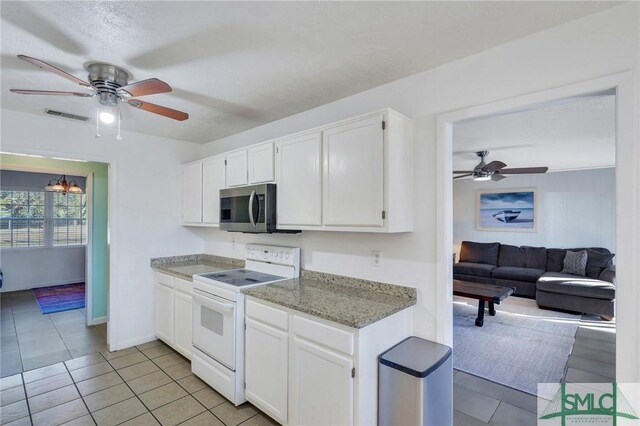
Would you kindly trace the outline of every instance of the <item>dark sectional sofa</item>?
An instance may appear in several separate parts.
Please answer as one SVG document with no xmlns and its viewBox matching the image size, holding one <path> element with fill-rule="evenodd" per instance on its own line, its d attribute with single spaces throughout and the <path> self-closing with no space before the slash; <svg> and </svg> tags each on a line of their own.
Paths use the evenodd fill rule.
<svg viewBox="0 0 640 426">
<path fill-rule="evenodd" d="M 543 308 L 553 308 L 581 313 L 598 314 L 604 319 L 611 319 L 614 314 L 615 290 L 615 268 L 612 261 L 613 255 L 609 250 L 602 248 L 562 249 L 538 247 L 516 246 L 497 243 L 482 243 L 463 241 L 461 246 L 459 260 L 453 267 L 453 279 L 511 287 L 515 289 L 514 295 L 524 297 L 535 298 L 538 305 Z M 586 269 L 586 276 L 573 275 L 562 272 L 566 250 L 576 251 L 587 250 L 588 258 Z"/>
</svg>

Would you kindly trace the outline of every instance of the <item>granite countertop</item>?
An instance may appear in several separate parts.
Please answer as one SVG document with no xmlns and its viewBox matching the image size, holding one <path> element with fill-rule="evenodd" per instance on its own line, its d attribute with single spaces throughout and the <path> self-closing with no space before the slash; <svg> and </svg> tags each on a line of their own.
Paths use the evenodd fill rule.
<svg viewBox="0 0 640 426">
<path fill-rule="evenodd" d="M 274 283 L 243 290 L 244 294 L 304 313 L 354 328 L 362 328 L 402 310 L 415 305 L 417 300 L 417 293 L 415 288 L 406 287 L 304 270 L 299 278 Z"/>
<path fill-rule="evenodd" d="M 196 254 L 192 255 L 175 256 L 158 258 L 153 258 L 150 263 L 153 270 L 187 280 L 192 281 L 192 275 L 197 274 L 243 268 L 245 263 L 244 260 L 205 254 Z"/>
</svg>

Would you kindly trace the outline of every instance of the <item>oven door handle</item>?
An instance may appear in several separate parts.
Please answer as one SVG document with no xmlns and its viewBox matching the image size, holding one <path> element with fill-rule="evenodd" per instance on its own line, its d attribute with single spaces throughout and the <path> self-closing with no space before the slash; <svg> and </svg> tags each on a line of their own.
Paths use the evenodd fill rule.
<svg viewBox="0 0 640 426">
<path fill-rule="evenodd" d="M 224 310 L 234 310 L 234 303 L 223 303 L 216 300 L 208 296 L 203 295 L 202 293 L 197 290 L 194 290 L 193 295 L 197 302 L 204 306 L 208 306 Z"/>
<path fill-rule="evenodd" d="M 257 227 L 256 223 L 254 219 L 253 210 L 253 202 L 256 195 L 256 191 L 252 190 L 249 200 L 249 202 L 248 211 L 251 224 L 255 229 Z"/>
</svg>

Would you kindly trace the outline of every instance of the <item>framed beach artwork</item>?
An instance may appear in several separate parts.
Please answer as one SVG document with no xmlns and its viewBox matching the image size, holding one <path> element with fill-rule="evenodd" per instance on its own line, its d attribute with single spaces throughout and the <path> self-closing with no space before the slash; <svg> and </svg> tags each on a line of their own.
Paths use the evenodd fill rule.
<svg viewBox="0 0 640 426">
<path fill-rule="evenodd" d="M 537 194 L 535 188 L 526 188 L 524 189 L 490 190 L 478 190 L 477 198 L 476 228 L 479 230 L 502 231 L 533 232 L 537 232 Z"/>
</svg>

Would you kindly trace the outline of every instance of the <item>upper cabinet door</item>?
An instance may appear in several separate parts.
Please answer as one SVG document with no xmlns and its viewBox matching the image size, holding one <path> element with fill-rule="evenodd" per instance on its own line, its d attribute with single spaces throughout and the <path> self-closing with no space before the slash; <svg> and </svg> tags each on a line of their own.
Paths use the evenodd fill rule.
<svg viewBox="0 0 640 426">
<path fill-rule="evenodd" d="M 252 184 L 266 182 L 270 182 L 274 180 L 274 163 L 273 142 L 268 143 L 250 147 L 248 149 L 248 178 L 249 184 Z"/>
<path fill-rule="evenodd" d="M 182 172 L 182 223 L 202 223 L 202 162 L 198 162 L 184 165 Z"/>
<path fill-rule="evenodd" d="M 220 198 L 219 194 L 220 190 L 225 188 L 225 155 L 209 159 L 204 161 L 202 171 L 203 175 L 202 210 L 202 222 L 206 224 L 219 224 L 220 208 Z"/>
<path fill-rule="evenodd" d="M 226 155 L 226 187 L 240 186 L 247 184 L 247 149 L 244 150 L 236 151 Z"/>
<path fill-rule="evenodd" d="M 305 135 L 283 140 L 277 142 L 276 167 L 278 225 L 307 226 L 322 225 L 322 132 L 313 132 Z"/>
<path fill-rule="evenodd" d="M 323 224 L 329 226 L 383 226 L 384 194 L 384 143 L 383 114 L 376 114 L 323 130 L 323 160 L 324 164 L 323 197 Z"/>
</svg>

